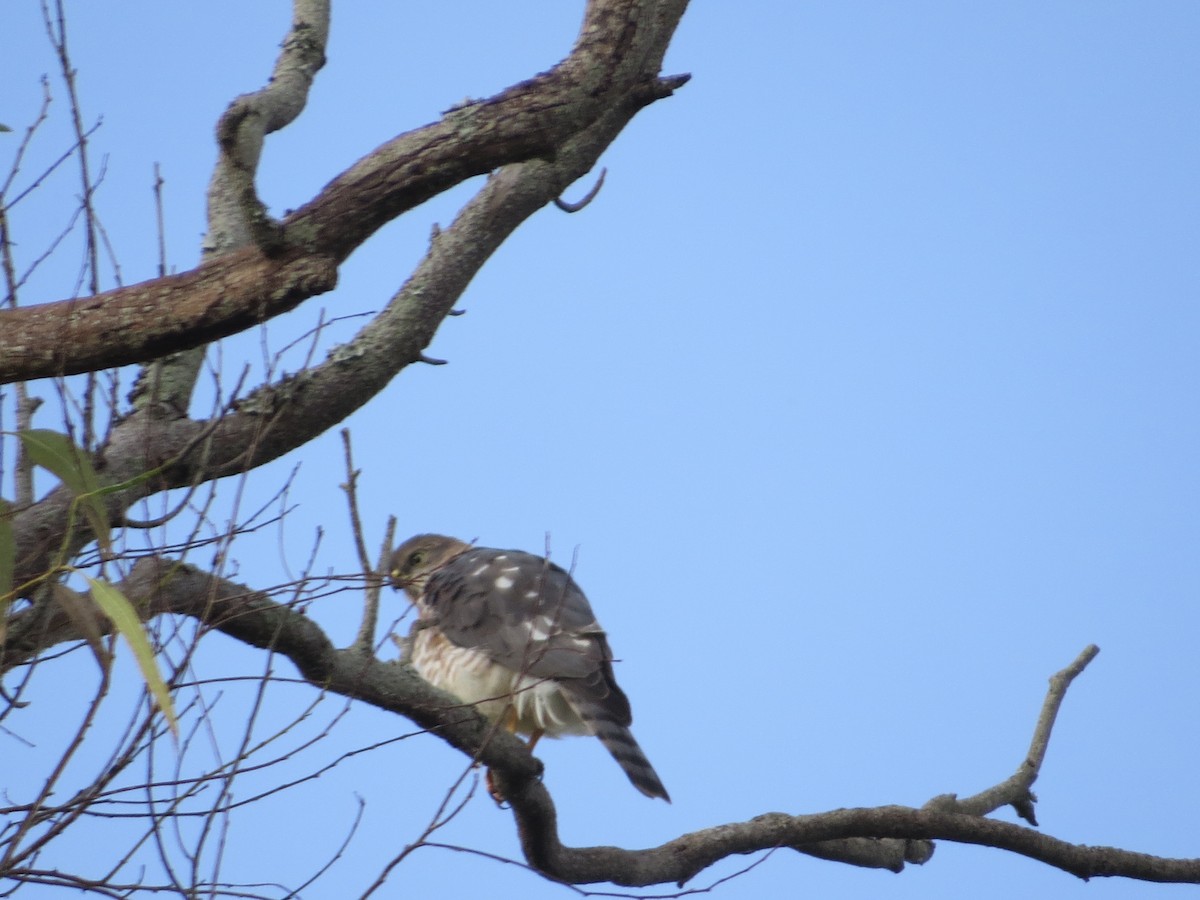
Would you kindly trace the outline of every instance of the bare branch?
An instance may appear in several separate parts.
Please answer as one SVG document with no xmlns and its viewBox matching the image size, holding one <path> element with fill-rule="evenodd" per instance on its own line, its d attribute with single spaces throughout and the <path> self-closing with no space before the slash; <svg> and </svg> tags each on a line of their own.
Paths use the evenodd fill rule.
<svg viewBox="0 0 1200 900">
<path fill-rule="evenodd" d="M 163 188 L 165 184 L 159 164 L 155 162 L 154 171 L 153 193 L 156 219 L 156 230 L 158 250 L 158 262 L 157 273 L 160 278 L 166 275 L 168 270 L 164 216 Z"/>
<path fill-rule="evenodd" d="M 304 108 L 317 72 L 323 67 L 329 32 L 329 0 L 293 0 L 292 22 L 270 79 L 260 90 L 236 98 L 217 125 L 219 156 L 207 193 L 208 231 L 202 246 L 202 259 L 209 259 L 253 243 L 269 257 L 279 248 L 281 227 L 270 219 L 256 194 L 255 181 L 266 134 L 282 129 L 296 119 Z M 165 355 L 157 353 L 138 362 L 164 355 L 143 370 L 129 398 L 134 409 L 157 405 L 186 410 L 204 357 L 202 342 Z"/>
<path fill-rule="evenodd" d="M 364 653 L 375 653 L 375 638 L 381 589 L 383 584 L 383 569 L 394 536 L 395 516 L 390 516 L 379 566 L 372 566 L 366 547 L 357 496 L 357 480 L 360 473 L 354 466 L 349 428 L 340 431 L 342 437 L 347 475 L 346 480 L 341 486 L 346 495 L 352 531 L 361 570 L 366 581 L 363 620 L 352 648 Z"/>
<path fill-rule="evenodd" d="M 554 198 L 554 203 L 557 208 L 567 213 L 575 213 L 580 211 L 590 204 L 598 194 L 603 185 L 607 172 L 607 168 L 602 168 L 596 183 L 581 200 L 571 203 L 565 201 L 560 197 Z"/>
<path fill-rule="evenodd" d="M 329 290 L 336 284 L 336 266 L 325 256 L 297 253 L 272 261 L 251 248 L 200 265 L 197 269 L 89 297 L 5 311 L 0 318 L 6 331 L 1 342 L 6 361 L 0 365 L 0 382 L 74 374 L 153 359 L 166 353 L 196 346 L 237 332 L 297 305 L 304 299 Z"/>
<path fill-rule="evenodd" d="M 88 371 L 147 360 L 215 340 L 286 311 L 311 296 L 333 288 L 339 264 L 383 224 L 463 180 L 524 160 L 559 158 L 566 147 L 606 117 L 619 114 L 621 127 L 642 107 L 669 94 L 687 78 L 658 79 L 656 70 L 676 22 L 634 13 L 635 0 L 615 0 L 590 6 L 589 20 L 572 54 L 549 72 L 515 86 L 490 99 L 451 110 L 441 121 L 393 139 L 332 181 L 317 197 L 282 222 L 286 241 L 270 241 L 269 254 L 251 246 L 206 263 L 194 270 L 92 297 L 0 312 L 0 383 Z M 586 172 L 608 141 L 593 150 Z M 566 184 L 538 205 L 551 201 Z"/>
<path fill-rule="evenodd" d="M 317 74 L 324 65 L 330 25 L 330 5 L 328 0 L 294 0 L 292 22 L 271 76 L 262 89 L 236 98 L 222 116 L 216 130 L 221 154 L 209 190 L 209 229 L 204 248 L 206 255 L 223 253 L 253 242 L 265 256 L 273 256 L 282 246 L 284 237 L 283 226 L 272 220 L 257 195 L 255 180 L 266 135 L 280 130 L 293 122 L 303 110 Z"/>
<path fill-rule="evenodd" d="M 505 168 L 492 177 L 431 246 L 411 277 L 382 312 L 349 343 L 333 350 L 324 364 L 254 392 L 218 423 L 203 478 L 210 479 L 241 473 L 295 449 L 337 424 L 382 390 L 399 371 L 419 357 L 476 272 L 517 227 L 595 165 L 597 158 L 639 110 L 687 80 L 683 76 L 637 83 L 624 100 L 558 148 L 552 160 L 534 160 Z M 151 294 L 174 293 L 169 285 L 190 284 L 169 302 L 159 296 L 169 311 L 162 316 L 185 344 L 193 341 L 197 327 L 209 340 L 217 335 L 192 321 L 195 314 L 205 323 L 222 321 L 223 315 L 257 321 L 258 311 L 294 301 L 311 289 L 331 287 L 336 272 L 330 259 L 296 254 L 269 261 L 250 247 L 216 259 L 191 272 L 148 283 Z M 156 466 L 164 467 L 160 483 L 140 481 L 128 491 L 106 497 L 114 521 L 134 502 L 158 490 L 190 484 L 195 477 L 195 459 L 181 459 L 181 451 L 206 425 L 186 420 L 144 416 L 151 410 L 141 410 L 114 429 L 104 453 L 108 483 L 123 483 Z M 70 495 L 57 490 L 17 518 L 19 575 L 28 578 L 44 573 L 53 547 L 43 536 L 60 528 L 70 503 Z M 116 304 L 117 292 L 75 303 L 103 322 L 113 311 L 98 308 L 102 301 L 122 309 L 129 320 L 145 321 L 157 304 L 140 305 L 131 296 Z M 253 310 L 233 308 L 248 289 L 257 299 Z M 72 344 L 64 332 L 49 352 L 61 357 L 61 348 Z M 78 311 L 56 327 L 74 329 Z M 114 346 L 127 336 L 106 334 Z M 660 35 L 659 58 L 670 33 Z M 86 542 L 86 530 L 79 529 L 78 546 Z M 0 374 L 9 357 L 0 355 Z M 279 292 L 280 278 L 291 287 Z"/>
<path fill-rule="evenodd" d="M 499 788 L 510 803 L 528 863 L 554 880 L 577 884 L 605 882 L 628 886 L 686 882 L 715 862 L 728 856 L 781 847 L 861 865 L 863 840 L 889 838 L 918 846 L 937 839 L 992 847 L 1022 855 L 1081 877 L 1116 876 L 1156 882 L 1200 883 L 1200 859 L 1171 859 L 1114 848 L 1076 845 L 1020 825 L 949 809 L 893 806 L 837 810 L 809 815 L 767 814 L 686 834 L 652 849 L 630 850 L 614 847 L 569 848 L 559 841 L 555 805 L 540 779 L 541 766 L 521 740 L 496 729 L 473 710 L 424 682 L 407 665 L 382 663 L 353 649 L 338 651 L 312 620 L 246 587 L 167 560 L 147 558 L 139 561 L 121 586 L 127 595 L 149 604 L 154 613 L 173 612 L 192 616 L 236 639 L 287 656 L 311 684 L 404 715 L 495 772 Z M 1047 704 L 1056 710 L 1068 685 L 1095 653 L 1090 647 L 1054 681 Z M 1049 736 L 1044 709 L 1037 732 L 1041 739 Z M 924 862 L 930 855 L 916 853 L 907 861 Z"/>
<path fill-rule="evenodd" d="M 1032 825 L 1037 825 L 1034 807 L 1037 798 L 1030 789 L 1039 775 L 1059 708 L 1071 683 L 1099 653 L 1099 648 L 1089 644 L 1073 662 L 1050 679 L 1050 687 L 1042 707 L 1027 756 L 1009 779 L 972 797 L 961 799 L 948 795 L 931 800 L 929 806 L 979 816 L 987 815 L 1003 806 L 1012 805 L 1020 817 Z"/>
</svg>

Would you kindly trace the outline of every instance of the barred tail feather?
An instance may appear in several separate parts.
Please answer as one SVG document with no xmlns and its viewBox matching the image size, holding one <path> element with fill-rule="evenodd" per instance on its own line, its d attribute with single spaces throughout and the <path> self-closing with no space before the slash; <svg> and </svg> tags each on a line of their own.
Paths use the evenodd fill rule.
<svg viewBox="0 0 1200 900">
<path fill-rule="evenodd" d="M 663 784 L 629 729 L 613 719 L 600 703 L 575 697 L 572 703 L 592 734 L 600 740 L 623 770 L 633 785 L 643 794 L 652 798 L 658 797 L 670 802 L 670 798 Z"/>
</svg>

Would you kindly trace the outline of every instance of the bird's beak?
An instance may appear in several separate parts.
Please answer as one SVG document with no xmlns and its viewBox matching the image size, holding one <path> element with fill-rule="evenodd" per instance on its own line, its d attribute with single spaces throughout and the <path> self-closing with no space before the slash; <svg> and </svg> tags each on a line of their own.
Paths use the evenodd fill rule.
<svg viewBox="0 0 1200 900">
<path fill-rule="evenodd" d="M 389 577 L 389 582 L 393 590 L 398 592 L 403 591 L 407 592 L 410 587 L 416 583 L 417 579 L 413 578 L 400 578 L 398 570 L 394 570 Z"/>
</svg>

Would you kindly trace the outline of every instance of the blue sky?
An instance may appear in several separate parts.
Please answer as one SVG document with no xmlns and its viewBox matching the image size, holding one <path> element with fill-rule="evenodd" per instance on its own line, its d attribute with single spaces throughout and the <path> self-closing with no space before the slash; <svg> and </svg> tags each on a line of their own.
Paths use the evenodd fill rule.
<svg viewBox="0 0 1200 900">
<path fill-rule="evenodd" d="M 675 800 L 670 806 L 641 798 L 594 740 L 561 741 L 539 747 L 567 842 L 649 846 L 696 828 L 776 810 L 797 813 L 973 793 L 1008 777 L 1023 757 L 1048 677 L 1093 641 L 1103 651 L 1068 696 L 1037 791 L 1043 830 L 1069 841 L 1195 857 L 1200 609 L 1200 264 L 1200 6 L 1186 2 L 695 4 L 685 18 L 665 69 L 695 75 L 683 91 L 643 112 L 607 153 L 608 183 L 584 213 L 540 212 L 489 261 L 429 350 L 450 365 L 411 369 L 350 420 L 371 542 L 394 512 L 402 534 L 437 530 L 487 545 L 542 550 L 570 562 L 611 637 L 640 740 Z M 184 5 L 133 2 L 69 7 L 86 120 L 104 117 L 92 147 L 108 166 L 98 202 L 127 283 L 154 275 L 152 164 L 166 179 L 168 253 L 176 269 L 196 263 L 216 118 L 232 97 L 262 84 L 289 19 L 286 3 Z M 267 141 L 261 192 L 276 213 L 297 206 L 356 158 L 467 96 L 486 96 L 559 60 L 575 37 L 582 4 L 533 2 L 409 5 L 372 2 L 336 8 L 328 63 L 298 124 Z M 365 817 L 351 849 L 308 897 L 352 897 L 428 819 L 463 760 L 432 737 L 416 737 L 361 754 L 319 779 L 252 809 L 230 834 L 226 878 L 297 883 L 347 830 L 362 797 Z M 993 851 L 942 844 L 932 862 L 896 877 L 779 853 L 714 896 L 933 897 L 1140 897 L 1186 890 L 1116 881 L 1090 883 Z M 255 477 L 241 507 L 263 503 L 298 464 L 286 528 L 251 535 L 232 552 L 238 579 L 266 588 L 301 569 L 322 526 L 317 571 L 353 572 L 336 431 Z M 346 265 L 338 291 L 221 348 L 225 380 L 327 318 L 378 310 L 475 185 L 463 186 L 383 230 Z M 572 895 L 514 867 L 450 850 L 422 849 L 392 874 L 388 892 L 533 898 Z M 23 129 L 41 97 L 36 77 L 53 69 L 33 2 L 4 6 L 1 122 Z M 18 731 L 43 749 L 5 743 L 18 774 L 52 741 L 67 680 L 93 665 L 79 653 L 55 674 L 46 666 Z M 510 857 L 518 854 L 509 816 L 478 797 L 437 839 Z M 410 730 L 397 718 L 353 706 L 326 743 L 295 770 Z M 31 255 L 71 209 L 50 204 L 66 182 L 49 185 L 43 207 L 13 213 Z M 262 673 L 265 661 L 218 639 L 197 664 L 203 677 Z M 341 595 L 313 604 L 309 614 L 345 645 L 356 630 L 355 598 Z M 68 293 L 77 261 L 69 255 L 25 294 L 28 303 Z M 313 701 L 309 687 L 272 688 L 272 721 Z M 245 716 L 233 684 L 220 711 L 234 729 Z M 735 859 L 700 876 L 700 887 L 749 863 Z M 357 318 L 331 326 L 325 346 L 353 335 Z M 404 612 L 400 597 L 386 597 L 388 622 Z M 343 709 L 330 697 L 316 717 Z"/>
</svg>

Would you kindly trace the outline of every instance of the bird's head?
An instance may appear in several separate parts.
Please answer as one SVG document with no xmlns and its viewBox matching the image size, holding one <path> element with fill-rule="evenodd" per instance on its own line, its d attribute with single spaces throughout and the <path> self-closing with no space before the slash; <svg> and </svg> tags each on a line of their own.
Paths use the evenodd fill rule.
<svg viewBox="0 0 1200 900">
<path fill-rule="evenodd" d="M 434 534 L 421 534 L 408 539 L 395 550 L 391 558 L 388 575 L 392 587 L 397 590 L 403 589 L 415 603 L 420 598 L 430 574 L 460 554 L 470 549 L 470 545 L 455 538 Z"/>
</svg>

